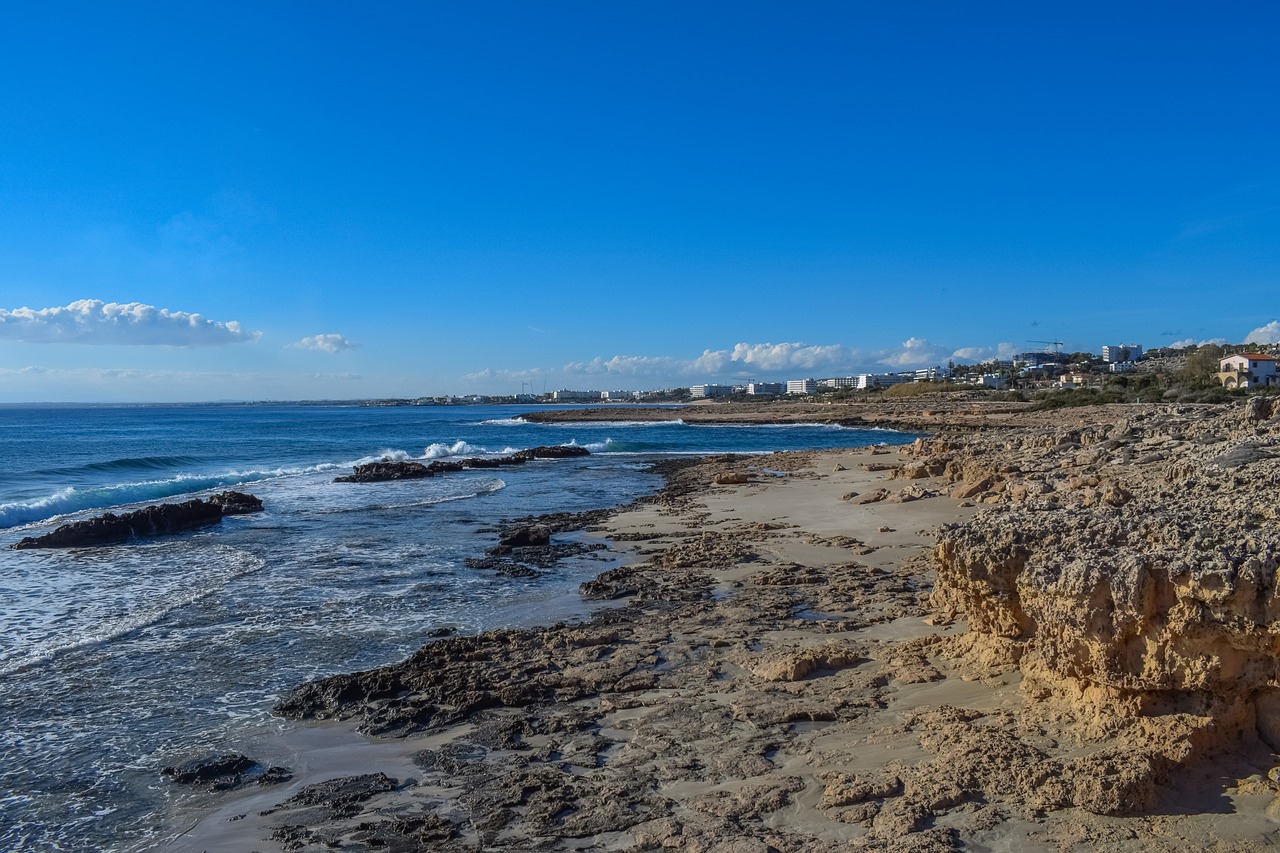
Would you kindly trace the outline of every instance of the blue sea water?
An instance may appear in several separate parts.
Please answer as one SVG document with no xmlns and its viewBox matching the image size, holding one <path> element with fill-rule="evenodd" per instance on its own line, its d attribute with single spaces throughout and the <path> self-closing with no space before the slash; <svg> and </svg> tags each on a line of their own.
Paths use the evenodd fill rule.
<svg viewBox="0 0 1280 853">
<path fill-rule="evenodd" d="M 445 626 L 467 633 L 508 625 L 544 623 L 584 613 L 576 586 L 609 565 L 592 556 L 570 560 L 541 577 L 514 579 L 462 566 L 494 541 L 484 528 L 507 517 L 621 505 L 662 485 L 647 463 L 671 455 L 829 448 L 910 442 L 915 435 L 828 426 L 700 426 L 628 422 L 623 408 L 617 422 L 540 425 L 518 419 L 529 407 L 392 407 L 214 404 L 178 406 L 0 406 L 0 851 L 148 851 L 164 839 L 163 815 L 175 794 L 157 770 L 201 753 L 229 748 L 293 725 L 269 716 L 275 696 L 309 678 L 385 664 L 406 656 Z M 250 492 L 264 500 L 264 513 L 226 519 L 210 529 L 120 546 L 62 550 L 10 550 L 15 541 L 106 510 L 125 511 L 167 499 L 182 500 L 229 488 Z M 538 445 L 586 446 L 593 455 L 386 484 L 339 484 L 332 480 L 358 463 L 382 458 L 423 459 L 500 454 Z"/>
</svg>

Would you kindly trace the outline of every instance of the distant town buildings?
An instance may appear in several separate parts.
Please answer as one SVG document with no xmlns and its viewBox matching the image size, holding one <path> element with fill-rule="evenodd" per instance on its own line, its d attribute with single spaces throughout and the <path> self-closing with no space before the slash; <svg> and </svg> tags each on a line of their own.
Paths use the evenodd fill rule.
<svg viewBox="0 0 1280 853">
<path fill-rule="evenodd" d="M 704 384 L 690 387 L 690 397 L 697 399 L 712 398 L 728 396 L 732 395 L 735 391 L 734 386 L 714 384 Z"/>
<path fill-rule="evenodd" d="M 1020 366 L 1039 367 L 1044 365 L 1062 363 L 1063 357 L 1060 353 L 1040 351 L 1031 351 L 1017 354 L 1013 360 L 1015 366 Z"/>
<path fill-rule="evenodd" d="M 913 381 L 919 382 L 930 381 L 942 381 L 948 379 L 952 376 L 952 369 L 935 366 L 916 370 L 913 374 Z"/>
<path fill-rule="evenodd" d="M 621 390 L 609 391 L 588 390 L 584 391 L 561 389 L 550 393 L 549 397 L 554 402 L 595 402 L 606 401 L 610 402 L 631 401 L 637 398 L 637 393 L 633 391 L 625 391 Z M 538 397 L 531 398 L 536 401 Z"/>
<path fill-rule="evenodd" d="M 1120 345 L 1107 345 L 1102 347 L 1102 360 L 1108 364 L 1135 362 L 1141 360 L 1143 355 L 1143 349 L 1141 345 L 1135 344 L 1122 344 Z"/>
</svg>

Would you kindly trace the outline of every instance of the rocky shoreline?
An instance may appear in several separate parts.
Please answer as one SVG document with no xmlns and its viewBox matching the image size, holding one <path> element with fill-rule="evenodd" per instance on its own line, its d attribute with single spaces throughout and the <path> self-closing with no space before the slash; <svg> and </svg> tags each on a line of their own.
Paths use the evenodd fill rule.
<svg viewBox="0 0 1280 853">
<path fill-rule="evenodd" d="M 616 512 L 576 520 L 630 557 L 584 587 L 583 595 L 617 601 L 587 622 L 439 639 L 400 664 L 306 683 L 282 698 L 275 711 L 289 718 L 347 724 L 400 750 L 395 772 L 378 770 L 351 752 L 352 773 L 322 780 L 302 776 L 263 800 L 230 801 L 170 849 L 613 850 L 765 851 L 908 850 L 1252 850 L 1280 842 L 1280 631 L 1280 406 L 1264 400 L 1230 407 L 1115 406 L 1050 413 L 995 413 L 980 433 L 942 433 L 893 455 L 873 450 L 778 454 L 766 460 L 722 457 L 674 467 L 661 494 Z"/>
</svg>

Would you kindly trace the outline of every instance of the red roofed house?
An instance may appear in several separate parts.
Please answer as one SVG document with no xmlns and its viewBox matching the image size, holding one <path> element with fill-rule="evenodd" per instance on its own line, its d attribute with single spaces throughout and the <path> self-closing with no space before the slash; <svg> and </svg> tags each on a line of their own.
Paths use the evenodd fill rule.
<svg viewBox="0 0 1280 853">
<path fill-rule="evenodd" d="M 1254 388 L 1280 386 L 1280 375 L 1277 375 L 1277 359 L 1273 356 L 1257 353 L 1242 353 L 1220 359 L 1218 379 L 1226 388 Z"/>
</svg>

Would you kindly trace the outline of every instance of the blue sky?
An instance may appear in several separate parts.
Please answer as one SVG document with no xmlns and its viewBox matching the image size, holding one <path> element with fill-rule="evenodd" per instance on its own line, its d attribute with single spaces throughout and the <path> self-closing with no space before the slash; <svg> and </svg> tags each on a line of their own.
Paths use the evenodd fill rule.
<svg viewBox="0 0 1280 853">
<path fill-rule="evenodd" d="M 340 398 L 576 388 L 619 389 L 876 372 L 1037 348 L 1039 339 L 1097 352 L 1104 343 L 1280 340 L 1280 54 L 1280 4 L 562 2 L 532 3 L 47 3 L 8 8 L 0 46 L 0 402 Z"/>
</svg>

